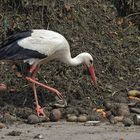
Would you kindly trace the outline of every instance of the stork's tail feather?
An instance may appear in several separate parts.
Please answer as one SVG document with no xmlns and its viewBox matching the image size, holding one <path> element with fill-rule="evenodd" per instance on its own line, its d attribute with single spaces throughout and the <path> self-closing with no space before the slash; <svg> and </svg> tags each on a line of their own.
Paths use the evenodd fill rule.
<svg viewBox="0 0 140 140">
<path fill-rule="evenodd" d="M 15 55 L 19 54 L 19 50 L 20 52 L 22 51 L 20 47 L 18 47 L 18 43 L 17 45 L 18 40 L 31 36 L 32 31 L 25 31 L 18 33 L 11 36 L 7 38 L 7 39 L 0 43 L 0 59 L 15 59 Z M 19 56 L 21 57 L 20 54 Z"/>
<path fill-rule="evenodd" d="M 14 44 L 16 44 L 16 42 L 12 42 L 14 43 L 9 44 L 11 43 L 7 44 L 9 43 L 6 44 L 8 45 L 0 46 L 0 59 L 5 59 L 14 54 L 16 50 L 16 49 L 13 48 Z"/>
</svg>

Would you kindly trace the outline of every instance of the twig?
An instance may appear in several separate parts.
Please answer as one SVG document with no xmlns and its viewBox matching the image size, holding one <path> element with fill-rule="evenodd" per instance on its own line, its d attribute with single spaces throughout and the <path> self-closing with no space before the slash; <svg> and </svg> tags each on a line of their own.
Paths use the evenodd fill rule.
<svg viewBox="0 0 140 140">
<path fill-rule="evenodd" d="M 44 77 L 39 73 L 38 74 L 46 84 L 48 83 Z"/>
<path fill-rule="evenodd" d="M 44 0 L 42 0 L 42 14 L 41 19 L 42 17 L 41 22 L 42 26 L 43 26 L 44 20 L 43 21 L 44 17 Z"/>
<path fill-rule="evenodd" d="M 47 29 L 48 31 L 49 28 L 49 24 L 48 22 Z"/>
<path fill-rule="evenodd" d="M 130 52 L 130 56 L 132 54 L 140 48 L 136 48 L 134 49 Z"/>
<path fill-rule="evenodd" d="M 136 12 L 138 13 L 134 13 L 130 14 L 124 18 L 128 18 L 135 15 L 139 15 L 140 13 L 140 12 Z"/>
</svg>

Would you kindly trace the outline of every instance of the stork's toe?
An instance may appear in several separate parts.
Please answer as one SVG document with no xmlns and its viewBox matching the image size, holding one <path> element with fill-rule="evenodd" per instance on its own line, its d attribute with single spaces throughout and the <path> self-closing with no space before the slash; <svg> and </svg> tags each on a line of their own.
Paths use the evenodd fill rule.
<svg viewBox="0 0 140 140">
<path fill-rule="evenodd" d="M 46 116 L 44 112 L 44 108 L 42 108 L 38 105 L 36 108 L 36 110 L 38 117 L 45 117 Z"/>
</svg>

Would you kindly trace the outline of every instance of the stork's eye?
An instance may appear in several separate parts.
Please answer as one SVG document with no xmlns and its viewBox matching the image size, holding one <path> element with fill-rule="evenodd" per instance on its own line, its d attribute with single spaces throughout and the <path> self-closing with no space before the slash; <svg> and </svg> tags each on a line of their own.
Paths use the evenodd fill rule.
<svg viewBox="0 0 140 140">
<path fill-rule="evenodd" d="M 90 61 L 91 65 L 93 62 L 91 59 Z"/>
</svg>

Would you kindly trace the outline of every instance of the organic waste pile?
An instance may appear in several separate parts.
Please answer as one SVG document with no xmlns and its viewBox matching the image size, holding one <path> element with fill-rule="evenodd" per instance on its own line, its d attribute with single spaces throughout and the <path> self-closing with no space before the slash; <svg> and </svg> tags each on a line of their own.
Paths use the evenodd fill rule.
<svg viewBox="0 0 140 140">
<path fill-rule="evenodd" d="M 113 123 L 120 121 L 123 121 L 130 124 L 134 115 L 140 113 L 140 100 L 139 96 L 140 80 L 140 56 L 139 58 L 140 50 L 140 16 L 139 1 L 133 4 L 128 2 L 127 7 L 127 11 L 124 12 L 125 9 L 117 9 L 119 3 L 113 3 L 113 1 L 105 0 L 81 0 L 83 1 L 75 0 L 59 0 L 29 1 L 2 1 L 0 7 L 0 37 L 2 41 L 14 33 L 24 30 L 46 28 L 58 32 L 66 37 L 71 47 L 71 53 L 73 57 L 82 52 L 88 52 L 93 55 L 95 69 L 97 78 L 97 85 L 93 86 L 89 75 L 83 75 L 83 70 L 86 66 L 70 67 L 59 62 L 52 62 L 42 66 L 41 70 L 38 74 L 38 79 L 43 82 L 47 82 L 47 84 L 58 89 L 65 96 L 68 106 L 64 108 L 55 109 L 49 105 L 46 110 L 50 114 L 56 113 L 59 117 L 57 118 L 68 118 L 69 121 L 77 121 L 80 116 L 79 121 L 87 120 L 99 120 L 101 121 L 108 120 Z M 32 114 L 35 113 L 35 102 L 32 90 L 29 83 L 18 73 L 17 73 L 13 63 L 2 61 L 0 63 L 0 83 L 3 83 L 0 95 L 0 102 L 1 122 L 13 122 L 19 120 L 26 120 L 27 118 L 32 122 Z M 38 96 L 43 107 L 55 101 L 54 97 L 47 91 L 38 86 Z M 54 115 L 54 116 L 49 119 L 53 121 L 58 120 Z M 41 120 L 36 119 L 33 122 L 37 122 Z"/>
</svg>

